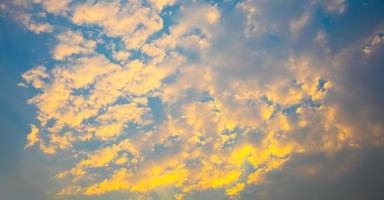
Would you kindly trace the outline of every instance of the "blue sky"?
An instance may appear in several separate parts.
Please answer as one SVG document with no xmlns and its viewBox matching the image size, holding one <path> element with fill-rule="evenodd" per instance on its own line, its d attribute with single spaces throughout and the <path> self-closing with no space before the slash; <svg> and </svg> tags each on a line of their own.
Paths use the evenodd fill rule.
<svg viewBox="0 0 384 200">
<path fill-rule="evenodd" d="M 66 0 L 59 3 L 51 0 L 19 1 L 19 0 L 0 2 L 0 96 L 0 194 L 6 199 L 201 199 L 383 199 L 384 194 L 379 188 L 384 182 L 383 175 L 384 115 L 381 110 L 384 103 L 383 61 L 384 43 L 384 4 L 378 0 L 352 0 L 268 1 L 264 0 L 182 1 L 174 0 L 152 1 L 110 1 L 92 0 L 80 1 Z"/>
</svg>

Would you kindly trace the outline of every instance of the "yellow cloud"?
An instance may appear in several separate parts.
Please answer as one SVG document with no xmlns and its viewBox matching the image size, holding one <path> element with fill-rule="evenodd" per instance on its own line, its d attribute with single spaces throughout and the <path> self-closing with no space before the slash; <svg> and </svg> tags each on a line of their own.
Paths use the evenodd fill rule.
<svg viewBox="0 0 384 200">
<path fill-rule="evenodd" d="M 24 13 L 18 13 L 16 16 L 16 17 L 25 27 L 27 29 L 32 32 L 36 34 L 45 33 L 49 33 L 53 31 L 54 27 L 50 24 L 48 23 L 36 22 L 33 20 L 31 15 Z"/>
<path fill-rule="evenodd" d="M 91 186 L 85 190 L 84 194 L 89 195 L 97 195 L 112 191 L 121 190 L 128 190 L 131 186 L 127 179 L 133 175 L 127 171 L 127 170 L 123 168 L 124 169 L 117 170 L 110 179 L 107 179 L 100 183 Z"/>
<path fill-rule="evenodd" d="M 40 0 L 42 3 L 47 11 L 49 12 L 58 14 L 67 9 L 71 1 L 69 0 L 62 0 L 58 2 L 59 1 L 51 0 Z"/>
<path fill-rule="evenodd" d="M 103 27 L 110 36 L 121 36 L 128 49 L 140 47 L 149 36 L 162 28 L 162 19 L 158 16 L 158 10 L 143 6 L 141 2 L 131 2 L 128 4 L 124 5 L 117 2 L 98 2 L 94 4 L 88 3 L 81 4 L 74 9 L 74 13 L 72 19 L 73 22 L 77 24 L 95 24 Z M 172 2 L 164 2 L 163 4 L 157 3 L 156 6 L 163 6 Z"/>
<path fill-rule="evenodd" d="M 107 124 L 99 127 L 96 129 L 95 134 L 96 137 L 101 139 L 102 140 L 107 140 L 113 137 L 116 137 L 120 132 L 121 134 L 122 128 L 123 130 L 123 125 L 120 123 L 110 123 L 112 124 Z"/>
<path fill-rule="evenodd" d="M 28 84 L 32 85 L 35 88 L 42 89 L 45 85 L 44 79 L 46 79 L 50 76 L 46 73 L 46 68 L 43 66 L 38 66 L 22 74 L 22 77 L 24 81 Z M 23 83 L 19 84 L 22 86 L 27 86 Z"/>
<path fill-rule="evenodd" d="M 236 195 L 241 191 L 244 189 L 245 185 L 245 183 L 239 183 L 234 186 L 235 187 L 229 188 L 227 189 L 226 192 L 227 195 L 232 196 Z"/>
<path fill-rule="evenodd" d="M 32 102 L 40 102 L 37 107 L 50 117 L 56 119 L 56 125 L 49 130 L 55 134 L 64 124 L 73 128 L 91 135 L 87 140 L 94 139 L 102 140 L 112 144 L 89 154 L 71 169 L 58 174 L 58 177 L 71 177 L 78 183 L 93 176 L 92 167 L 108 171 L 115 169 L 112 175 L 99 182 L 95 181 L 87 185 L 73 185 L 63 190 L 63 194 L 73 192 L 89 195 L 97 195 L 112 191 L 150 192 L 159 188 L 178 188 L 184 192 L 221 188 L 226 189 L 227 195 L 233 196 L 242 191 L 246 184 L 262 184 L 267 174 L 274 170 L 279 170 L 289 159 L 291 154 L 302 152 L 306 147 L 289 138 L 290 133 L 302 127 L 299 120 L 294 120 L 275 105 L 286 106 L 301 104 L 304 95 L 314 97 L 316 82 L 302 74 L 302 88 L 289 88 L 285 81 L 275 81 L 265 88 L 254 88 L 237 81 L 229 93 L 220 93 L 219 87 L 213 84 L 217 77 L 209 70 L 201 70 L 196 66 L 189 66 L 180 70 L 180 75 L 173 85 L 163 85 L 162 80 L 174 72 L 174 67 L 155 66 L 137 61 L 132 61 L 123 66 L 113 65 L 100 56 L 76 61 L 76 68 L 64 68 L 56 69 L 52 72 L 56 82 L 51 85 L 43 87 L 46 95 L 51 94 L 51 90 L 58 91 L 66 91 L 66 95 L 47 98 L 38 97 Z M 144 115 L 149 114 L 148 103 L 144 95 L 154 89 L 163 91 L 160 95 L 164 104 L 164 110 L 167 114 L 166 120 L 149 131 L 130 136 L 117 143 L 115 139 L 122 135 L 124 128 L 128 126 L 128 122 L 133 122 L 141 126 L 152 122 L 144 119 Z M 54 135 L 49 139 L 49 145 L 41 144 L 42 151 L 53 154 L 58 149 L 70 148 L 72 142 L 79 141 L 80 137 Z M 208 92 L 213 97 L 211 101 L 189 102 L 182 102 L 183 96 L 189 88 L 199 92 Z M 157 145 L 177 152 L 154 157 L 152 153 Z M 86 88 L 93 83 L 92 89 L 87 96 L 72 96 L 72 91 L 79 88 Z M 33 84 L 34 79 L 39 80 L 45 73 L 41 67 L 34 75 L 26 75 L 26 82 Z M 125 93 L 133 95 L 131 102 L 114 104 L 115 101 Z M 307 114 L 315 115 L 301 105 L 293 114 L 302 117 Z M 343 129 L 338 124 L 339 136 L 330 140 L 342 141 L 349 130 Z M 258 129 L 261 135 L 258 141 L 247 142 L 255 133 Z M 177 105 L 181 102 L 178 113 L 170 112 L 168 105 Z M 243 170 L 246 163 L 251 165 L 256 169 L 248 174 Z M 86 124 L 82 122 L 93 116 L 96 123 Z M 309 125 L 316 122 L 316 118 L 304 117 Z M 273 102 L 268 104 L 261 98 L 266 96 Z M 88 73 L 83 79 L 79 78 L 86 70 Z M 325 94 L 315 97 L 320 101 Z M 202 82 L 196 81 L 195 77 L 201 77 Z M 333 120 L 332 111 L 327 118 Z M 290 89 L 288 94 L 280 91 Z M 331 126 L 331 122 L 322 121 Z M 67 111 L 63 112 L 64 104 Z M 196 163 L 190 166 L 189 162 Z"/>
<path fill-rule="evenodd" d="M 34 125 L 30 125 L 31 130 L 29 134 L 27 136 L 27 145 L 24 147 L 26 148 L 31 146 L 35 144 L 40 141 L 39 136 L 39 132 L 40 132 L 38 128 Z"/>
<path fill-rule="evenodd" d="M 59 43 L 55 48 L 53 51 L 53 57 L 58 60 L 62 60 L 65 58 L 74 54 L 78 54 L 80 53 L 85 54 L 89 54 L 93 52 L 96 46 L 96 42 L 95 41 L 91 41 L 84 39 L 81 33 L 70 31 L 68 31 L 61 34 L 57 37 L 59 41 Z"/>
<path fill-rule="evenodd" d="M 151 3 L 160 11 L 166 6 L 171 5 L 175 3 L 175 0 L 150 0 Z"/>
<path fill-rule="evenodd" d="M 121 2 L 81 2 L 72 5 L 65 1 L 53 6 L 53 1 L 43 1 L 47 11 L 57 13 L 67 9 L 74 10 L 69 19 L 78 26 L 97 25 L 103 30 L 103 35 L 116 39 L 120 45 L 107 45 L 113 59 L 95 52 L 96 41 L 88 40 L 79 32 L 65 31 L 57 36 L 57 44 L 52 51 L 53 58 L 62 62 L 48 70 L 40 65 L 23 74 L 24 85 L 31 85 L 41 92 L 28 101 L 37 107 L 37 116 L 40 126 L 32 125 L 26 148 L 38 143 L 42 152 L 49 154 L 59 154 L 61 150 L 70 150 L 76 155 L 73 166 L 58 173 L 57 178 L 69 178 L 69 185 L 61 190 L 58 194 L 69 195 L 73 194 L 98 195 L 114 191 L 148 193 L 162 189 L 174 190 L 181 193 L 174 197 L 181 198 L 191 192 L 213 189 L 224 189 L 228 196 L 236 196 L 247 186 L 266 183 L 266 175 L 275 170 L 280 170 L 293 154 L 315 151 L 328 151 L 356 145 L 353 128 L 341 122 L 337 109 L 327 104 L 328 91 L 333 89 L 333 82 L 327 73 L 313 69 L 311 58 L 291 56 L 286 60 L 270 61 L 273 69 L 262 66 L 242 69 L 243 60 L 235 62 L 231 69 L 226 68 L 229 55 L 214 56 L 211 47 L 216 38 L 221 18 L 219 9 L 215 6 L 195 2 L 181 7 L 180 20 L 170 27 L 170 34 L 154 35 L 164 27 L 160 12 L 165 6 L 173 4 L 174 0 L 164 1 L 149 1 L 148 5 L 135 1 L 128 4 Z M 249 32 L 263 32 L 267 25 L 252 20 L 261 13 L 246 2 L 239 7 L 246 10 L 247 26 L 261 25 Z M 304 15 L 290 25 L 292 33 L 296 33 L 308 22 L 308 16 Z M 197 62 L 180 52 L 184 48 L 198 54 Z M 158 107 L 151 105 L 153 97 L 161 101 Z M 82 147 L 82 142 L 91 143 L 91 150 Z M 141 54 L 145 58 L 130 59 L 135 53 Z M 257 78 L 246 78 L 253 69 Z M 327 80 L 321 90 L 318 86 L 321 80 Z M 306 133 L 299 142 L 296 134 Z M 378 134 L 382 127 L 372 127 Z M 98 38 L 98 44 L 105 42 Z M 245 169 L 250 165 L 254 170 Z M 273 68 L 275 64 L 282 68 Z"/>
</svg>

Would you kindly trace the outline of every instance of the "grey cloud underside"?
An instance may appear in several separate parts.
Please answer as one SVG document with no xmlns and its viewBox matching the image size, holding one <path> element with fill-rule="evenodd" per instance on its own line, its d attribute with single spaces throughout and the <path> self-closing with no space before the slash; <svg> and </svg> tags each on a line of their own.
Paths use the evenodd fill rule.
<svg viewBox="0 0 384 200">
<path fill-rule="evenodd" d="M 352 150 L 341 151 L 333 155 L 320 154 L 304 155 L 295 155 L 292 159 L 281 171 L 273 173 L 268 177 L 269 183 L 254 187 L 246 188 L 241 194 L 240 199 L 249 200 L 259 199 L 262 200 L 305 200 L 309 199 L 316 200 L 322 200 L 326 199 L 335 200 L 359 200 L 363 199 L 376 200 L 380 200 L 384 198 L 384 194 L 380 188 L 384 183 L 384 177 L 380 175 L 384 167 L 384 149 L 381 147 L 375 148 L 366 148 L 358 151 Z M 199 192 L 191 195 L 189 199 L 226 199 L 221 190 Z M 301 169 L 306 166 L 317 165 L 321 166 L 320 172 L 316 175 L 312 176 L 303 175 Z"/>
<path fill-rule="evenodd" d="M 340 117 L 351 126 L 358 128 L 358 137 L 366 142 L 372 138 L 371 130 L 367 127 L 369 123 L 378 124 L 382 128 L 377 133 L 383 136 L 384 112 L 384 83 L 383 79 L 384 69 L 384 45 L 376 46 L 371 55 L 367 56 L 363 53 L 363 47 L 368 42 L 365 38 L 372 38 L 383 32 L 384 6 L 383 1 L 349 1 L 346 12 L 340 15 L 332 14 L 328 16 L 319 7 L 315 8 L 311 7 L 309 23 L 305 26 L 299 34 L 299 38 L 294 41 L 285 28 L 275 32 L 263 34 L 257 38 L 246 40 L 241 40 L 241 24 L 237 23 L 237 19 L 242 17 L 234 13 L 227 15 L 225 25 L 233 27 L 232 31 L 225 32 L 219 40 L 216 49 L 223 49 L 227 56 L 221 66 L 223 71 L 229 70 L 227 80 L 233 78 L 255 79 L 262 80 L 268 78 L 258 76 L 259 70 L 267 69 L 271 74 L 285 76 L 285 72 L 278 69 L 274 70 L 274 66 L 281 65 L 292 52 L 297 55 L 304 54 L 310 55 L 316 62 L 316 67 L 326 71 L 333 77 L 339 88 L 328 96 L 327 102 L 337 106 L 341 112 Z M 284 199 L 289 200 L 320 199 L 349 199 L 353 200 L 366 199 L 375 200 L 384 199 L 384 193 L 381 188 L 384 183 L 383 175 L 384 165 L 383 148 L 375 148 L 365 147 L 360 150 L 350 150 L 342 151 L 330 156 L 324 154 L 310 155 L 298 155 L 287 164 L 282 171 L 271 175 L 269 184 L 249 188 L 241 194 L 241 199 L 258 199 L 273 200 Z M 262 11 L 267 14 L 263 19 L 269 20 L 278 15 L 277 24 L 288 24 L 289 20 L 302 14 L 308 9 L 302 8 L 310 5 L 297 1 L 290 1 L 291 4 L 277 3 L 272 8 Z M 316 163 L 322 165 L 322 172 L 315 176 L 306 177 L 297 170 L 301 166 L 309 163 Z M 313 42 L 318 31 L 325 31 L 327 35 L 326 47 Z M 199 193 L 196 198 L 206 197 L 213 194 Z M 340 175 L 332 175 L 337 170 L 346 170 Z M 219 192 L 214 198 L 221 199 Z M 242 66 L 238 65 L 238 61 L 242 61 Z M 226 83 L 222 83 L 224 88 Z"/>
<path fill-rule="evenodd" d="M 373 200 L 379 200 L 384 198 L 384 193 L 381 188 L 384 183 L 384 177 L 381 175 L 384 168 L 384 148 L 367 148 L 357 151 L 341 151 L 336 154 L 331 156 L 322 154 L 301 156 L 294 157 L 284 168 L 281 172 L 271 175 L 270 180 L 270 184 L 262 185 L 243 192 L 242 199 L 250 200 L 252 199 L 271 200 L 303 200 L 307 199 L 318 200 L 330 199 L 331 200 L 341 199 L 356 200 L 366 199 Z M 302 172 L 297 169 L 310 164 L 318 164 L 322 166 L 321 172 L 315 176 L 303 176 Z"/>
</svg>

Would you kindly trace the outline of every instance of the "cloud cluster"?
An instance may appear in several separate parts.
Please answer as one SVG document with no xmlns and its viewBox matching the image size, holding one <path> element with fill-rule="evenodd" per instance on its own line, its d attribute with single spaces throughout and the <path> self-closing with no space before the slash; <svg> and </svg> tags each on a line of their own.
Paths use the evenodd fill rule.
<svg viewBox="0 0 384 200">
<path fill-rule="evenodd" d="M 55 61 L 51 67 L 39 65 L 22 74 L 24 86 L 30 85 L 40 92 L 28 101 L 37 108 L 36 119 L 38 123 L 32 125 L 26 147 L 38 146 L 42 152 L 49 154 L 74 154 L 75 165 L 56 174 L 58 179 L 68 182 L 68 186 L 57 192 L 62 195 L 101 195 L 109 192 L 124 191 L 142 195 L 155 191 L 167 190 L 167 198 L 180 199 L 196 191 L 225 190 L 226 196 L 235 196 L 254 186 L 267 183 L 269 174 L 280 170 L 291 160 L 292 156 L 319 153 L 331 154 L 344 149 L 356 149 L 368 144 L 383 144 L 383 125 L 381 116 L 372 119 L 370 107 L 365 107 L 365 102 L 349 101 L 350 105 L 344 105 L 342 101 L 353 95 L 348 90 L 349 63 L 355 54 L 370 63 L 372 51 L 380 50 L 383 38 L 381 33 L 355 41 L 338 52 L 332 52 L 325 29 L 312 24 L 322 23 L 313 13 L 320 8 L 326 13 L 338 16 L 346 12 L 347 6 L 345 1 L 292 1 L 288 7 L 286 3 L 272 3 L 268 1 L 243 1 L 230 8 L 230 13 L 220 3 L 161 1 L 98 1 L 91 0 L 82 2 L 63 1 L 57 5 L 50 1 L 37 1 L 29 3 L 41 5 L 42 12 L 64 18 L 71 25 L 64 28 L 57 25 L 56 43 L 52 50 L 52 57 Z M 345 111 L 358 104 L 365 112 L 351 116 Z M 310 174 L 317 173 L 316 168 L 305 168 L 304 172 Z M 153 106 L 157 99 L 159 106 Z"/>
</svg>

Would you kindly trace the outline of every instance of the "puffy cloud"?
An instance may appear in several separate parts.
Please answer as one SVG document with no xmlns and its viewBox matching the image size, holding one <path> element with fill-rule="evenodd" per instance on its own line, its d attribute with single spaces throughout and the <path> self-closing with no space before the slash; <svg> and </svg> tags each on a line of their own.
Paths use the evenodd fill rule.
<svg viewBox="0 0 384 200">
<path fill-rule="evenodd" d="M 34 0 L 37 2 L 35 3 L 40 3 L 44 6 L 48 13 L 49 12 L 59 14 L 66 10 L 69 5 L 71 1 L 72 0 L 64 0 L 57 2 L 59 1 L 49 0 Z"/>
<path fill-rule="evenodd" d="M 37 34 L 45 32 L 50 32 L 54 29 L 53 28 L 50 24 L 45 23 L 41 24 L 31 23 L 27 25 L 27 28 L 31 31 Z"/>
<path fill-rule="evenodd" d="M 31 125 L 31 131 L 28 135 L 27 138 L 28 142 L 26 146 L 24 147 L 29 147 L 33 145 L 39 141 L 39 130 L 35 125 Z"/>
<path fill-rule="evenodd" d="M 81 34 L 81 33 L 71 31 L 67 31 L 57 36 L 59 43 L 54 49 L 53 52 L 53 57 L 57 60 L 62 60 L 72 55 L 79 54 L 90 54 L 95 51 L 94 50 L 96 46 L 96 42 L 84 39 L 84 38 Z"/>
<path fill-rule="evenodd" d="M 140 47 L 147 39 L 152 34 L 162 29 L 162 18 L 158 15 L 158 11 L 150 7 L 146 7 L 142 2 L 136 1 L 129 1 L 128 3 L 110 2 L 95 2 L 97 3 L 87 2 L 79 5 L 74 8 L 74 12 L 71 20 L 76 24 L 82 25 L 83 24 L 94 24 L 103 27 L 108 35 L 122 37 L 127 49 Z"/>
<path fill-rule="evenodd" d="M 150 0 L 150 1 L 154 6 L 156 8 L 159 10 L 161 10 L 166 6 L 171 5 L 175 3 L 175 0 Z"/>
<path fill-rule="evenodd" d="M 131 54 L 127 51 L 116 51 L 116 53 L 115 51 L 113 55 L 114 59 L 115 59 L 121 62 L 127 61 L 130 55 Z"/>
<path fill-rule="evenodd" d="M 17 17 L 20 22 L 30 31 L 36 34 L 52 32 L 54 28 L 51 24 L 47 23 L 35 22 L 35 20 L 33 20 L 31 15 L 27 14 L 17 14 Z"/>
<path fill-rule="evenodd" d="M 46 72 L 46 68 L 43 66 L 38 66 L 26 72 L 22 75 L 23 80 L 27 83 L 31 85 L 36 88 L 43 88 L 45 84 L 44 79 L 49 77 L 49 76 Z M 26 86 L 25 84 L 21 84 L 21 86 Z"/>
</svg>

